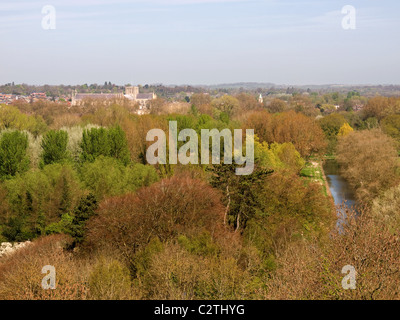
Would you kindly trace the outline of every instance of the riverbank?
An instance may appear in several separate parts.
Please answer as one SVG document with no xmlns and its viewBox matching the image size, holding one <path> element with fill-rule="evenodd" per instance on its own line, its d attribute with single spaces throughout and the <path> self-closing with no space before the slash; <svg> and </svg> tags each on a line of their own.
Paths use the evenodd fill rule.
<svg viewBox="0 0 400 320">
<path fill-rule="evenodd" d="M 331 196 L 330 189 L 329 191 L 329 186 L 327 183 L 326 177 L 323 169 L 322 162 L 320 159 L 309 159 L 311 160 L 307 161 L 305 167 L 301 170 L 300 175 L 310 181 L 315 182 L 319 184 L 323 187 L 323 192 L 325 196 Z"/>
<path fill-rule="evenodd" d="M 323 195 L 328 198 L 332 205 L 332 208 L 335 208 L 332 213 L 336 216 L 335 200 L 332 194 L 323 166 L 324 159 L 313 158 L 307 161 L 305 166 L 302 170 L 300 174 L 302 176 L 310 181 L 318 183 L 322 186 Z"/>
<path fill-rule="evenodd" d="M 328 181 L 327 176 L 326 178 L 325 171 L 323 165 L 323 160 L 321 160 L 320 163 L 321 170 L 323 177 L 325 185 L 325 187 L 327 194 L 333 203 L 335 203 Z"/>
<path fill-rule="evenodd" d="M 320 184 L 324 196 L 328 198 L 332 205 L 332 214 L 338 219 L 337 224 L 339 226 L 343 223 L 343 219 L 346 215 L 347 210 L 353 210 L 356 206 L 355 196 L 352 189 L 346 180 L 341 176 L 339 166 L 334 155 L 321 158 L 311 158 L 307 161 L 305 166 L 300 173 L 301 176 L 308 181 Z"/>
</svg>

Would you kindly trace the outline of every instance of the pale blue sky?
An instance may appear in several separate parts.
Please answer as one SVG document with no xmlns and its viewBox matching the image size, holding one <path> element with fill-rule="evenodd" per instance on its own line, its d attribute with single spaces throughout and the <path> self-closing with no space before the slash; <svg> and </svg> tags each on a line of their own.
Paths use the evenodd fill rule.
<svg viewBox="0 0 400 320">
<path fill-rule="evenodd" d="M 47 0 L 0 0 L 0 83 L 63 84 L 103 83 L 109 81 L 119 84 L 149 84 L 153 83 L 176 84 L 210 84 L 240 82 L 273 82 L 279 84 L 400 84 L 400 0 L 312 0 L 306 1 L 280 0 Z M 356 30 L 343 30 L 341 8 L 346 5 L 353 5 L 357 10 Z M 43 30 L 41 26 L 43 16 L 41 12 L 43 5 L 54 5 L 57 14 L 55 30 Z"/>
</svg>

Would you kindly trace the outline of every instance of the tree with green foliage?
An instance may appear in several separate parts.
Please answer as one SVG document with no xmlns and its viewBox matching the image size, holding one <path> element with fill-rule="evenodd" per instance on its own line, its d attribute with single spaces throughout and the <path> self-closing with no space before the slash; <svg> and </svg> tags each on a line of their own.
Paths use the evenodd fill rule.
<svg viewBox="0 0 400 320">
<path fill-rule="evenodd" d="M 236 175 L 236 169 L 237 165 L 233 164 L 223 164 L 219 165 L 212 165 L 206 169 L 211 172 L 211 185 L 223 191 L 225 195 L 226 208 L 224 220 L 224 224 L 229 224 L 235 227 L 236 232 L 241 228 L 245 228 L 247 222 L 255 213 L 257 209 L 258 195 L 257 191 L 264 180 L 266 176 L 270 175 L 274 170 L 258 168 L 250 175 L 244 176 L 246 175 L 240 176 Z"/>
<path fill-rule="evenodd" d="M 43 150 L 41 157 L 42 159 L 42 164 L 45 165 L 63 161 L 63 160 L 67 159 L 68 155 L 67 149 L 68 141 L 68 132 L 61 130 L 58 131 L 54 130 L 49 130 L 45 135 L 41 143 L 41 146 Z"/>
<path fill-rule="evenodd" d="M 240 105 L 239 100 L 233 97 L 228 95 L 225 95 L 221 97 L 213 100 L 212 102 L 212 106 L 217 110 L 220 112 L 225 112 L 230 117 L 238 111 Z"/>
<path fill-rule="evenodd" d="M 267 106 L 268 111 L 272 113 L 277 113 L 282 112 L 288 108 L 287 103 L 284 101 L 280 99 L 276 98 L 274 98 Z"/>
<path fill-rule="evenodd" d="M 324 131 L 325 135 L 328 140 L 335 140 L 340 129 L 343 125 L 344 124 L 348 122 L 346 120 L 342 115 L 335 113 L 326 116 L 318 120 L 318 123 L 323 131 Z"/>
<path fill-rule="evenodd" d="M 347 123 L 346 119 L 343 115 L 335 113 L 326 116 L 318 120 L 318 123 L 321 128 L 324 132 L 326 138 L 328 142 L 328 146 L 327 151 L 329 154 L 333 154 L 335 150 L 337 143 L 337 138 L 340 128 L 346 123 Z"/>
<path fill-rule="evenodd" d="M 373 117 L 370 117 L 363 121 L 360 127 L 360 129 L 369 129 L 367 130 L 375 129 L 379 128 L 379 122 L 377 118 Z"/>
<path fill-rule="evenodd" d="M 82 137 L 81 145 L 82 151 L 81 157 L 83 161 L 93 162 L 95 159 L 101 155 L 106 156 L 110 155 L 110 146 L 108 136 L 108 130 L 105 128 L 92 128 L 84 131 Z"/>
<path fill-rule="evenodd" d="M 398 142 L 400 142 L 400 117 L 399 113 L 394 115 L 390 115 L 384 118 L 381 122 L 381 127 L 383 132 L 388 135 L 395 139 Z"/>
<path fill-rule="evenodd" d="M 7 129 L 26 130 L 32 133 L 35 137 L 47 130 L 47 126 L 42 117 L 40 116 L 29 116 L 23 113 L 17 108 L 13 106 L 2 106 L 0 109 L 0 130 Z"/>
<path fill-rule="evenodd" d="M 58 163 L 45 166 L 42 170 L 30 170 L 4 182 L 3 186 L 7 194 L 4 200 L 7 204 L 7 218 L 12 224 L 13 231 L 16 235 L 29 234 L 28 239 L 48 233 L 46 230 L 49 226 L 59 224 L 64 214 L 69 214 L 78 202 L 83 192 L 80 188 L 80 184 L 77 174 L 71 165 Z M 19 225 L 23 226 L 23 229 L 19 228 L 15 221 L 19 221 Z M 7 239 L 13 241 L 13 239 Z"/>
<path fill-rule="evenodd" d="M 269 146 L 270 149 L 277 158 L 283 163 L 283 167 L 292 170 L 297 173 L 301 171 L 305 164 L 305 162 L 298 151 L 295 148 L 293 144 L 289 142 L 290 143 L 277 144 L 279 143 L 274 143 Z"/>
<path fill-rule="evenodd" d="M 103 128 L 93 128 L 89 130 L 84 130 L 81 143 L 82 153 L 81 157 L 83 161 L 93 162 L 98 156 L 111 157 L 116 158 L 126 165 L 130 162 L 130 155 L 125 132 L 118 126 L 109 129 Z"/>
<path fill-rule="evenodd" d="M 16 216 L 18 217 L 13 217 L 8 220 L 4 225 L 2 228 L 2 236 L 9 241 L 16 242 L 21 242 L 29 240 L 30 240 L 38 235 L 33 234 L 31 231 L 26 225 L 25 220 L 22 216 Z"/>
<path fill-rule="evenodd" d="M 98 207 L 98 202 L 95 196 L 90 193 L 90 194 L 82 198 L 77 206 L 74 210 L 73 214 L 74 216 L 70 229 L 69 233 L 74 239 L 76 243 L 80 243 L 83 241 L 86 229 L 86 224 L 90 217 L 94 216 Z"/>
<path fill-rule="evenodd" d="M 14 131 L 12 132 L 7 132 L 3 133 L 0 139 L 0 179 L 6 179 L 14 176 L 18 173 L 21 173 L 29 169 L 29 159 L 27 154 L 28 144 L 28 139 L 27 135 L 18 131 Z"/>
<path fill-rule="evenodd" d="M 254 150 L 255 160 L 256 164 L 262 168 L 275 170 L 280 169 L 288 169 L 297 173 L 305 166 L 305 162 L 298 151 L 297 151 L 292 143 L 286 143 L 288 142 L 282 144 L 276 143 L 269 144 L 265 141 L 260 144 L 259 139 L 255 134 L 255 139 Z"/>
<path fill-rule="evenodd" d="M 109 156 L 110 156 L 119 160 L 125 165 L 128 165 L 130 161 L 130 153 L 128 147 L 128 145 L 125 133 L 120 126 L 116 126 L 109 129 L 108 130 L 108 136 L 110 147 L 110 152 Z"/>
<path fill-rule="evenodd" d="M 154 167 L 147 165 L 137 164 L 126 166 L 124 166 L 121 162 L 114 158 L 100 156 L 93 162 L 84 163 L 81 168 L 81 180 L 85 188 L 89 189 L 100 200 L 108 196 L 114 196 L 134 191 L 143 186 L 147 186 L 158 180 L 158 176 Z"/>
<path fill-rule="evenodd" d="M 278 170 L 267 178 L 258 191 L 258 201 L 255 213 L 248 222 L 244 231 L 244 238 L 249 242 L 256 246 L 260 253 L 265 257 L 273 258 L 277 252 L 282 252 L 285 247 L 291 242 L 298 240 L 303 241 L 307 238 L 314 237 L 320 238 L 327 234 L 332 230 L 334 222 L 334 209 L 330 199 L 323 194 L 323 186 L 315 182 L 306 183 L 298 174 L 285 170 Z"/>
</svg>

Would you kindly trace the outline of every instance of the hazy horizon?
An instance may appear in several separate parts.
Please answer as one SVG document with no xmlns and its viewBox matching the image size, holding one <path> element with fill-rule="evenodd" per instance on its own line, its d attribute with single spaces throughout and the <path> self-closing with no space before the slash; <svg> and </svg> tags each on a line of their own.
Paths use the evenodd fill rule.
<svg viewBox="0 0 400 320">
<path fill-rule="evenodd" d="M 215 83 L 204 84 L 184 83 L 161 83 L 157 82 L 151 83 L 117 83 L 111 82 L 117 86 L 124 86 L 128 85 L 137 86 L 142 86 L 146 85 L 153 86 L 161 85 L 167 87 L 181 86 L 202 87 L 228 86 L 233 85 L 245 84 L 261 85 L 265 87 L 269 86 L 282 87 L 348 87 L 364 87 L 387 86 L 400 86 L 400 83 L 367 83 L 363 84 L 361 83 L 357 84 L 333 83 L 325 83 L 317 84 L 313 83 L 297 84 L 282 84 L 270 82 L 256 82 L 252 81 L 246 82 L 241 81 L 237 82 Z M 103 85 L 105 81 L 94 81 L 96 82 L 76 83 L 40 83 L 36 84 L 23 82 L 19 83 L 14 83 L 14 85 L 24 85 L 35 86 L 39 87 L 48 85 L 49 86 L 78 86 L 94 84 Z M 0 83 L 0 86 L 12 83 L 12 81 L 7 81 L 4 83 Z"/>
<path fill-rule="evenodd" d="M 400 2 L 392 0 L 319 1 L 235 0 L 114 0 L 92 0 L 88 1 L 68 0 L 41 1 L 5 0 L 0 5 L 0 34 L 3 41 L 3 47 L 0 54 L 0 83 L 24 83 L 34 85 L 69 85 L 111 82 L 118 84 L 152 84 L 204 86 L 239 83 L 273 83 L 279 86 L 336 85 L 382 85 L 399 84 L 400 65 L 398 60 L 400 23 L 399 16 Z M 346 4 L 356 8 L 356 30 L 345 30 L 342 26 L 342 9 Z M 51 30 L 42 29 L 42 7 L 50 5 L 56 9 L 56 28 Z"/>
</svg>

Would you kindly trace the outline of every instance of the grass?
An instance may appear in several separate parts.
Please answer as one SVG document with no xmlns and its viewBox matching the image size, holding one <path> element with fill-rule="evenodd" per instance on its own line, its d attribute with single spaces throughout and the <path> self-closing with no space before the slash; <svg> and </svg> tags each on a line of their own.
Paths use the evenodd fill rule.
<svg viewBox="0 0 400 320">
<path fill-rule="evenodd" d="M 305 178 L 310 182 L 313 182 L 321 184 L 323 191 L 324 195 L 327 196 L 326 184 L 322 171 L 321 162 L 319 161 L 311 161 L 311 158 L 310 161 L 307 161 L 305 167 L 301 170 L 300 175 Z"/>
</svg>

